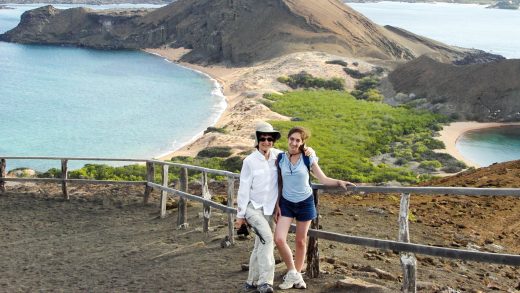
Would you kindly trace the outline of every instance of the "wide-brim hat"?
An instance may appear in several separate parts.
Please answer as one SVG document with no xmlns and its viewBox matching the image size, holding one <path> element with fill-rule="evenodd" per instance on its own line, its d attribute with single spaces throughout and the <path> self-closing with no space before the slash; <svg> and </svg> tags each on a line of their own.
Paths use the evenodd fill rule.
<svg viewBox="0 0 520 293">
<path fill-rule="evenodd" d="M 272 135 L 275 140 L 279 140 L 281 137 L 281 133 L 277 130 L 274 129 L 272 125 L 266 122 L 261 122 L 256 125 L 255 134 L 255 146 L 259 145 L 258 144 L 258 139 L 261 134 L 268 134 Z"/>
</svg>

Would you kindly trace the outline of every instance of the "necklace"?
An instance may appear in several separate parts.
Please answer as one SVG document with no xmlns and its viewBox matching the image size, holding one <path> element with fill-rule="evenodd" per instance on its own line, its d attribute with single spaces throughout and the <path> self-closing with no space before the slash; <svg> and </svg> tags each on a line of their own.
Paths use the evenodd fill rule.
<svg viewBox="0 0 520 293">
<path fill-rule="evenodd" d="M 288 157 L 288 165 L 290 172 L 291 175 L 293 175 L 293 171 L 291 157 L 297 155 L 301 154 L 300 153 L 292 154 L 288 152 L 289 156 Z M 298 163 L 298 161 L 295 162 Z"/>
</svg>

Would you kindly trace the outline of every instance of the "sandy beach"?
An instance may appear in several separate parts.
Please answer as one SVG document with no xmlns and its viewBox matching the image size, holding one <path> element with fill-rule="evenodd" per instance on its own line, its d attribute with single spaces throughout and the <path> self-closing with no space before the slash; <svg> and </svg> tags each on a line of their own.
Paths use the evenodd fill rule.
<svg viewBox="0 0 520 293">
<path fill-rule="evenodd" d="M 373 66 L 361 60 L 346 58 L 319 52 L 308 52 L 294 53 L 259 64 L 247 67 L 227 67 L 223 65 L 202 66 L 178 61 L 188 50 L 182 49 L 163 48 L 165 49 L 145 49 L 146 52 L 157 55 L 185 67 L 202 72 L 219 82 L 227 102 L 227 107 L 213 127 L 225 128 L 227 133 L 210 132 L 195 138 L 179 149 L 160 157 L 161 160 L 168 160 L 175 156 L 194 156 L 201 150 L 207 147 L 218 146 L 227 146 L 238 152 L 250 149 L 253 144 L 252 132 L 257 121 L 288 120 L 289 118 L 272 111 L 261 103 L 263 93 L 288 91 L 290 89 L 276 80 L 279 76 L 294 74 L 305 71 L 315 76 L 326 78 L 336 77 L 340 76 L 345 78 L 347 88 L 353 88 L 356 81 L 345 75 L 341 66 L 326 64 L 327 60 L 341 59 L 349 63 L 358 62 L 358 70 L 367 72 Z M 445 152 L 473 167 L 481 167 L 464 156 L 456 149 L 457 139 L 467 131 L 488 128 L 501 127 L 511 125 L 520 125 L 520 123 L 505 123 L 455 122 L 444 127 L 440 134 L 439 139 L 444 142 L 446 149 L 440 151 Z"/>
<path fill-rule="evenodd" d="M 157 159 L 168 160 L 174 156 L 194 156 L 202 149 L 214 146 L 229 146 L 236 153 L 250 149 L 254 142 L 252 135 L 255 124 L 260 121 L 277 120 L 288 120 L 289 118 L 274 112 L 260 102 L 264 93 L 281 92 L 289 90 L 287 86 L 278 82 L 277 77 L 294 74 L 305 71 L 315 76 L 325 78 L 344 77 L 347 88 L 353 88 L 356 81 L 346 75 L 341 66 L 324 63 L 328 61 L 338 59 L 346 61 L 350 64 L 357 62 L 357 69 L 363 72 L 371 70 L 373 66 L 361 60 L 342 57 L 320 52 L 303 52 L 290 54 L 248 67 L 228 67 L 224 65 L 218 65 L 202 66 L 178 61 L 188 50 L 182 49 L 162 48 L 164 49 L 146 49 L 145 52 L 161 56 L 166 59 L 185 67 L 205 73 L 220 83 L 227 102 L 227 108 L 220 117 L 216 124 L 211 126 L 225 129 L 227 133 L 210 132 L 196 138 L 179 149 L 173 152 L 162 156 Z"/>
<path fill-rule="evenodd" d="M 457 150 L 456 145 L 458 138 L 466 132 L 468 131 L 480 129 L 493 128 L 516 125 L 520 125 L 520 123 L 502 123 L 490 122 L 486 123 L 474 122 L 455 122 L 446 126 L 439 132 L 440 134 L 439 140 L 443 141 L 446 147 L 443 151 L 451 155 L 457 159 L 464 162 L 469 166 L 476 167 L 482 167 L 477 164 L 466 158 Z"/>
</svg>

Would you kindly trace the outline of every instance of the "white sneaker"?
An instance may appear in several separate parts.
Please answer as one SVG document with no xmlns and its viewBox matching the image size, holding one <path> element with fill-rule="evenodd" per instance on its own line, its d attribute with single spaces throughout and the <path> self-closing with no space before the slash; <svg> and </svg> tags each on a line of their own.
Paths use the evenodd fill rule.
<svg viewBox="0 0 520 293">
<path fill-rule="evenodd" d="M 290 271 L 284 276 L 283 281 L 283 283 L 279 285 L 279 288 L 283 290 L 292 288 L 305 289 L 306 287 L 306 283 L 305 283 L 301 274 L 295 271 Z"/>
</svg>

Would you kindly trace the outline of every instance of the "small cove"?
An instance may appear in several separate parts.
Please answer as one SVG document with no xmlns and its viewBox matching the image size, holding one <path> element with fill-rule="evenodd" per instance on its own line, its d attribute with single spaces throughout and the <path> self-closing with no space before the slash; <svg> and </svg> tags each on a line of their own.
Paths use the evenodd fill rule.
<svg viewBox="0 0 520 293">
<path fill-rule="evenodd" d="M 80 48 L 55 46 L 25 45 L 0 42 L 0 109 L 2 116 L 0 127 L 0 154 L 7 156 L 37 156 L 147 158 L 157 157 L 179 148 L 216 122 L 226 105 L 218 84 L 203 74 L 176 65 L 157 56 L 138 51 L 104 51 Z M 38 6 L 32 5 L 8 5 L 16 8 L 12 10 L 0 10 L 0 31 L 6 31 L 16 25 L 22 12 Z M 41 171 L 60 166 L 58 161 L 20 161 L 8 160 L 8 169 L 28 167 Z M 123 8 L 119 5 L 103 5 L 96 8 Z M 72 168 L 79 168 L 84 162 L 71 163 Z M 134 4 L 123 7 L 136 7 Z"/>
<path fill-rule="evenodd" d="M 520 126 L 509 126 L 507 127 L 501 127 L 482 129 L 469 131 L 460 136 L 457 141 L 456 146 L 457 150 L 465 157 L 481 166 L 488 166 L 496 162 L 501 162 L 520 159 Z"/>
</svg>

